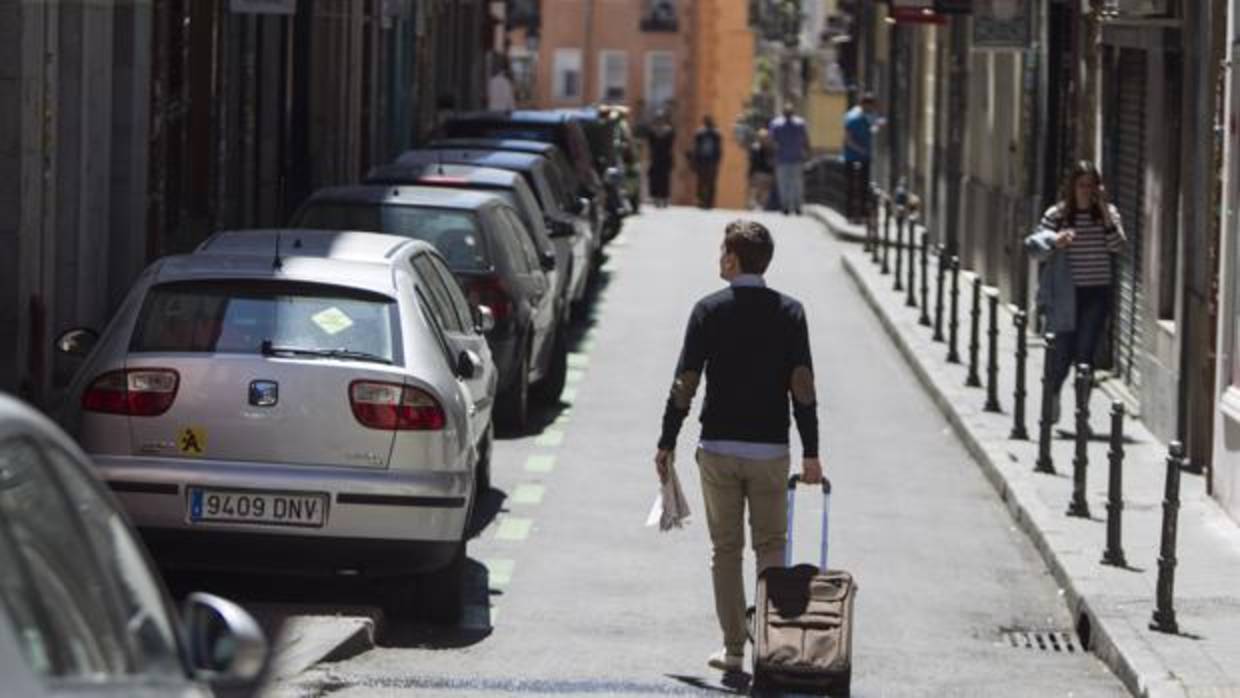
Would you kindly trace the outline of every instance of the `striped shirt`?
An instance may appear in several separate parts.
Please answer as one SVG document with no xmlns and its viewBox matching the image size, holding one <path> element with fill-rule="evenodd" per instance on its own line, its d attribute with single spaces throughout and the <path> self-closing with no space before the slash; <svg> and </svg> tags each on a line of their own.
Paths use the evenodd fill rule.
<svg viewBox="0 0 1240 698">
<path fill-rule="evenodd" d="M 1074 210 L 1071 215 L 1071 223 L 1067 220 L 1062 206 L 1057 204 L 1048 209 L 1043 218 L 1041 227 L 1046 230 L 1058 232 L 1070 229 L 1074 232 L 1073 242 L 1066 249 L 1073 281 L 1077 287 L 1095 287 L 1112 285 L 1112 256 L 1123 251 L 1125 239 L 1117 209 L 1109 205 L 1110 225 L 1099 219 L 1090 210 Z"/>
</svg>

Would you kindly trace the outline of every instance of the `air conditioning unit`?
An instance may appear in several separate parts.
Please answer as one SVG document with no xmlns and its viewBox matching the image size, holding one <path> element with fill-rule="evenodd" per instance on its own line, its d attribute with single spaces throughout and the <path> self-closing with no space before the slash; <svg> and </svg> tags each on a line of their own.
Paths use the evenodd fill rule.
<svg viewBox="0 0 1240 698">
<path fill-rule="evenodd" d="M 1122 18 L 1165 17 L 1170 14 L 1169 0 L 1105 0 L 1103 7 L 1104 14 L 1114 17 Z M 1089 0 L 1083 0 L 1084 9 L 1088 10 Z"/>
</svg>

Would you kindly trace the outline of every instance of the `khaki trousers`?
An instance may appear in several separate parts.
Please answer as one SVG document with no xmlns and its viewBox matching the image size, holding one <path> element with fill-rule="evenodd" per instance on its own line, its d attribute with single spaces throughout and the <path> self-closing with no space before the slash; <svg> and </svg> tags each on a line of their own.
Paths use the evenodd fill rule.
<svg viewBox="0 0 1240 698">
<path fill-rule="evenodd" d="M 717 616 L 724 636 L 724 647 L 729 654 L 742 655 L 746 641 L 746 603 L 743 580 L 742 559 L 745 540 L 744 513 L 748 502 L 752 544 L 758 574 L 767 567 L 783 565 L 786 540 L 786 490 L 790 467 L 790 456 L 767 460 L 755 460 L 709 453 L 699 448 L 696 454 L 700 472 L 708 526 L 713 548 L 712 575 Z"/>
</svg>

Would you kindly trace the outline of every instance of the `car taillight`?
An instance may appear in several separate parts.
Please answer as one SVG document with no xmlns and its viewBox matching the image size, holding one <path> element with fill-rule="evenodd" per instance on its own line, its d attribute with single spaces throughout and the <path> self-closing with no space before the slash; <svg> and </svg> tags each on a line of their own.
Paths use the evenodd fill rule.
<svg viewBox="0 0 1240 698">
<path fill-rule="evenodd" d="M 392 430 L 419 430 L 434 431 L 442 429 L 447 421 L 444 412 L 437 400 L 426 392 L 414 387 L 391 383 L 367 381 L 354 381 L 349 388 L 350 403 L 355 417 L 362 425 L 373 429 Z"/>
<path fill-rule="evenodd" d="M 513 303 L 510 295 L 504 283 L 498 276 L 486 276 L 472 279 L 468 283 L 468 299 L 474 305 L 485 305 L 489 307 L 496 322 L 504 320 L 512 313 Z"/>
<path fill-rule="evenodd" d="M 179 384 L 179 374 L 172 369 L 123 369 L 106 372 L 95 379 L 83 395 L 82 408 L 87 411 L 135 416 L 157 416 L 167 411 L 174 402 Z"/>
</svg>

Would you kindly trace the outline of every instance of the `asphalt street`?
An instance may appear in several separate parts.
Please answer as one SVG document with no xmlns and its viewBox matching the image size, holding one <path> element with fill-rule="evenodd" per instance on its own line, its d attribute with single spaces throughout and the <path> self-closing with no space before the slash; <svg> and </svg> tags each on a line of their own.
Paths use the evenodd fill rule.
<svg viewBox="0 0 1240 698">
<path fill-rule="evenodd" d="M 743 678 L 724 682 L 704 661 L 720 644 L 710 587 L 709 546 L 693 453 L 701 391 L 678 442 L 678 470 L 695 517 L 686 529 L 665 533 L 643 526 L 658 487 L 652 462 L 660 419 L 690 308 L 696 299 L 721 286 L 717 265 L 723 225 L 738 212 L 646 208 L 611 245 L 592 313 L 575 346 L 564 404 L 542 412 L 533 433 L 499 438 L 494 451 L 493 482 L 469 548 L 470 612 L 463 628 L 381 625 L 378 646 L 342 661 L 323 663 L 269 688 L 271 696 L 538 695 L 705 695 L 747 692 Z M 858 580 L 853 696 L 1124 696 L 1127 692 L 1096 658 L 1079 648 L 1055 583 L 982 474 L 916 380 L 840 266 L 838 243 L 812 219 L 758 213 L 777 241 L 768 284 L 802 300 L 807 310 L 816 369 L 823 462 L 836 490 L 831 505 L 831 566 L 851 570 Z M 806 488 L 798 501 L 794 548 L 796 560 L 815 561 L 821 495 Z M 1068 646 L 1037 648 L 1052 635 Z"/>
</svg>

